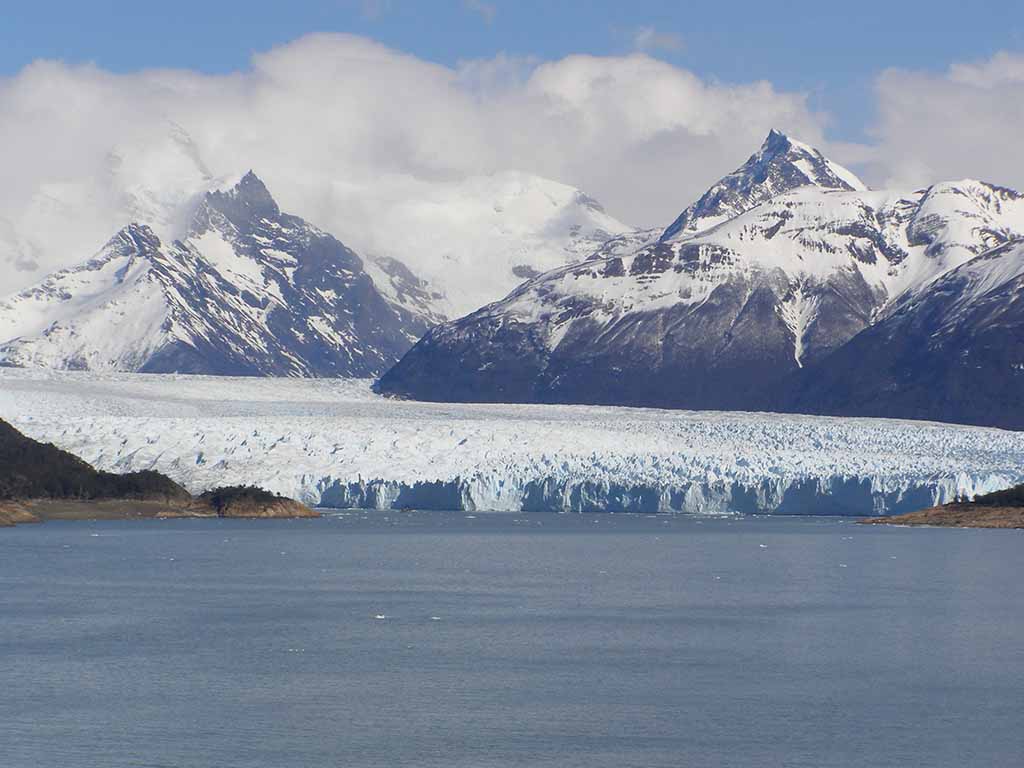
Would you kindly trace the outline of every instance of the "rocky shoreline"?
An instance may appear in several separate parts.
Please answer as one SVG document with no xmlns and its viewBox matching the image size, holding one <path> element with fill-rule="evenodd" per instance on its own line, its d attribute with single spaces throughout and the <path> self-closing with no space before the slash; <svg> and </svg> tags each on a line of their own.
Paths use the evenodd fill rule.
<svg viewBox="0 0 1024 768">
<path fill-rule="evenodd" d="M 221 510 L 200 498 L 187 503 L 171 503 L 163 501 L 124 499 L 75 500 L 71 499 L 38 499 L 0 502 L 0 528 L 21 524 L 41 523 L 52 520 L 132 520 L 182 518 L 245 518 L 249 519 L 294 518 L 315 518 L 320 516 L 319 512 L 299 502 L 282 497 L 260 502 L 248 500 L 231 503 Z"/>
<path fill-rule="evenodd" d="M 951 503 L 897 516 L 869 518 L 858 522 L 866 524 L 877 524 L 922 526 L 992 528 L 1024 528 L 1024 484 L 976 497 L 972 500 L 961 499 Z"/>
<path fill-rule="evenodd" d="M 920 526 L 1019 529 L 1024 528 L 1024 507 L 1001 507 L 983 506 L 967 503 L 969 504 L 953 504 L 930 508 L 907 514 L 858 520 L 860 524 L 881 525 Z"/>
</svg>

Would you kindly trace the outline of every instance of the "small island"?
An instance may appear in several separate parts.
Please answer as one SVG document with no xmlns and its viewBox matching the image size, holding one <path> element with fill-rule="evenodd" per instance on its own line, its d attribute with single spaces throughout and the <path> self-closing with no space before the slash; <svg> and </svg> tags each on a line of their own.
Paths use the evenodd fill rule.
<svg viewBox="0 0 1024 768">
<path fill-rule="evenodd" d="M 971 501 L 961 500 L 911 513 L 893 516 L 869 518 L 857 521 L 863 524 L 880 524 L 914 526 L 965 527 L 984 528 L 1024 528 L 1024 484 L 1009 489 L 980 496 Z"/>
<path fill-rule="evenodd" d="M 255 487 L 237 486 L 214 489 L 194 498 L 185 488 L 159 472 L 145 471 L 122 474 L 99 471 L 78 457 L 51 445 L 32 440 L 4 421 L 0 419 L 0 527 L 55 520 L 167 518 L 171 517 L 294 518 L 318 517 L 320 513 L 296 501 Z"/>
</svg>

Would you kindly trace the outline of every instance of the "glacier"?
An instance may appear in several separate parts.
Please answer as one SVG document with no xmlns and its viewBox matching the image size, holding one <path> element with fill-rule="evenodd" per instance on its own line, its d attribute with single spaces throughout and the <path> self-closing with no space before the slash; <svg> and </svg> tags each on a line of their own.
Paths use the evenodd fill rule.
<svg viewBox="0 0 1024 768">
<path fill-rule="evenodd" d="M 317 506 L 340 508 L 496 511 L 891 515 L 1024 482 L 1024 433 L 926 422 L 734 412 L 702 412 L 595 406 L 426 403 L 390 399 L 373 394 L 370 380 L 240 378 L 0 368 L 0 416 L 34 438 L 54 443 L 106 471 L 161 470 L 196 493 L 223 484 L 253 483 Z"/>
</svg>

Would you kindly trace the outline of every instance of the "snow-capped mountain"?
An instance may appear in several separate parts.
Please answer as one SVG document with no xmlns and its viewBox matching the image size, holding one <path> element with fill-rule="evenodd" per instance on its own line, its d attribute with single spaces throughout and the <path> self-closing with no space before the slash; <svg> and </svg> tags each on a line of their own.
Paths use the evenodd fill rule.
<svg viewBox="0 0 1024 768">
<path fill-rule="evenodd" d="M 364 376 L 378 374 L 396 360 L 429 325 L 429 320 L 383 298 L 357 255 L 333 237 L 297 217 L 282 212 L 262 182 L 251 171 L 229 190 L 206 193 L 196 207 L 184 238 L 167 243 L 145 224 L 131 224 L 120 231 L 92 260 L 58 273 L 0 303 L 0 358 L 6 365 L 154 372 L 199 372 L 223 374 L 309 376 Z"/>
<path fill-rule="evenodd" d="M 432 329 L 378 384 L 383 393 L 437 400 L 540 401 L 646 405 L 692 408 L 744 409 L 777 407 L 777 386 L 840 347 L 886 315 L 906 297 L 928 290 L 932 280 L 994 247 L 1024 235 L 1024 197 L 1008 189 L 973 181 L 951 182 L 908 193 L 867 190 L 852 174 L 808 147 L 774 132 L 745 166 L 716 184 L 659 239 L 627 256 L 597 258 L 550 272 L 513 291 L 507 298 L 459 320 Z"/>
<path fill-rule="evenodd" d="M 882 320 L 861 333 L 783 387 L 778 401 L 786 410 L 852 415 L 913 417 L 1024 429 L 1024 240 L 1001 245 L 940 276 L 927 289 L 908 296 Z"/>
<path fill-rule="evenodd" d="M 611 237 L 630 234 L 634 230 L 603 211 L 599 204 L 574 187 L 524 172 L 506 171 L 486 175 L 424 178 L 399 173 L 335 177 L 298 174 L 284 157 L 264 156 L 257 161 L 280 202 L 326 231 L 334 232 L 363 257 L 365 269 L 387 299 L 435 321 L 464 314 L 502 297 L 530 276 L 583 259 Z M 163 244 L 186 238 L 194 209 L 209 190 L 221 189 L 240 176 L 235 155 L 197 139 L 182 126 L 169 120 L 163 132 L 124 140 L 111 146 L 87 168 L 71 168 L 43 176 L 23 204 L 0 211 L 0 266 L 7 279 L 4 292 L 25 289 L 57 271 L 83 262 L 128 221 L 149 226 Z"/>
<path fill-rule="evenodd" d="M 695 234 L 728 220 L 785 192 L 805 186 L 836 190 L 863 191 L 868 189 L 853 173 L 827 158 L 815 148 L 794 140 L 776 130 L 772 130 L 758 152 L 751 156 L 745 164 L 713 185 L 700 199 L 685 209 L 660 237 L 663 241 Z"/>
<path fill-rule="evenodd" d="M 376 179 L 371 186 L 337 182 L 329 207 L 317 212 L 317 220 L 330 221 L 340 232 L 353 233 L 360 251 L 374 261 L 379 256 L 399 260 L 424 282 L 424 290 L 433 297 L 431 307 L 448 318 L 460 316 L 503 297 L 530 277 L 586 258 L 611 238 L 635 237 L 636 230 L 606 213 L 599 203 L 574 187 L 527 173 L 511 171 L 450 181 L 425 182 L 405 177 Z"/>
</svg>

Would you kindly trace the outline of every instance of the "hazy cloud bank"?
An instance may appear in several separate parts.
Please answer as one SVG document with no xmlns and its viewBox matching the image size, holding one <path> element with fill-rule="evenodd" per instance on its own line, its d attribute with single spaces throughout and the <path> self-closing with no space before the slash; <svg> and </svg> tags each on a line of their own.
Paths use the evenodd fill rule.
<svg viewBox="0 0 1024 768">
<path fill-rule="evenodd" d="M 185 71 L 149 71 L 120 76 L 92 67 L 41 61 L 0 82 L 0 158 L 5 178 L 0 190 L 0 273 L 10 287 L 19 287 L 42 272 L 84 258 L 131 217 L 157 216 L 213 179 L 256 169 L 286 207 L 328 228 L 359 249 L 372 247 L 380 234 L 365 199 L 377 206 L 401 205 L 417 189 L 514 168 L 581 187 L 622 220 L 645 227 L 667 223 L 712 181 L 744 161 L 772 126 L 781 128 L 867 171 L 867 182 L 921 184 L 944 177 L 980 176 L 1013 186 L 1024 183 L 1024 153 L 1012 138 L 1024 113 L 1024 58 L 1002 53 L 983 63 L 958 65 L 942 76 L 890 70 L 879 77 L 877 143 L 871 147 L 827 144 L 827 116 L 810 110 L 805 94 L 781 91 L 766 82 L 728 84 L 705 81 L 690 72 L 640 53 L 621 57 L 572 56 L 546 63 L 503 56 L 450 68 L 430 63 L 360 38 L 343 35 L 313 35 L 255 56 L 248 71 L 217 77 Z"/>
</svg>

